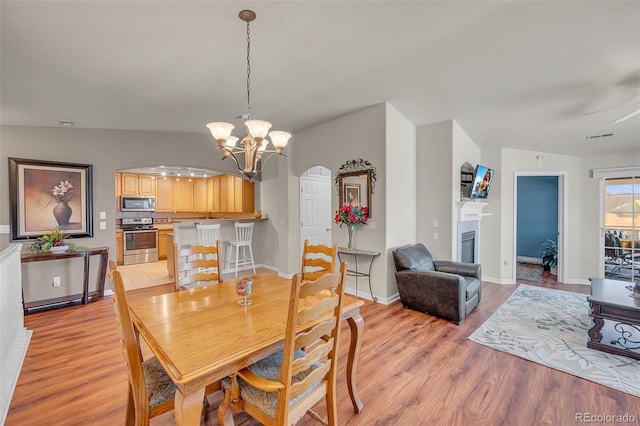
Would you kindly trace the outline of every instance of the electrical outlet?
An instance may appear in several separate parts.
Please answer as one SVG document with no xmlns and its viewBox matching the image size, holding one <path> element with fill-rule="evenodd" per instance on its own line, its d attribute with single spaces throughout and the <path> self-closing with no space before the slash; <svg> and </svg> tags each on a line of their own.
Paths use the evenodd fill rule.
<svg viewBox="0 0 640 426">
<path fill-rule="evenodd" d="M 107 229 L 107 225 L 105 221 L 100 221 L 99 228 L 101 230 L 105 230 Z"/>
<path fill-rule="evenodd" d="M 0 234 L 9 234 L 10 232 L 10 226 L 8 225 L 0 225 Z"/>
<path fill-rule="evenodd" d="M 52 283 L 53 287 L 60 287 L 61 283 L 61 277 L 57 276 L 55 276 L 53 277 L 53 281 Z"/>
<path fill-rule="evenodd" d="M 433 240 L 438 240 L 438 234 L 437 232 L 433 232 Z"/>
</svg>

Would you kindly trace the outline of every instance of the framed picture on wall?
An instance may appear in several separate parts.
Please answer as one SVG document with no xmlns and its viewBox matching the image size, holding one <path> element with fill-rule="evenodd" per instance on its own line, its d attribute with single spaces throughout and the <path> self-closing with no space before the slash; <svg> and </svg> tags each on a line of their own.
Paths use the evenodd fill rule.
<svg viewBox="0 0 640 426">
<path fill-rule="evenodd" d="M 360 192 L 361 186 L 358 184 L 344 184 L 344 189 L 343 193 L 344 195 L 343 205 L 357 206 L 361 206 L 361 199 Z"/>
<path fill-rule="evenodd" d="M 9 158 L 9 189 L 11 216 L 11 241 L 36 239 L 56 228 L 64 231 L 68 237 L 93 237 L 92 202 L 92 165 L 17 158 Z"/>
</svg>

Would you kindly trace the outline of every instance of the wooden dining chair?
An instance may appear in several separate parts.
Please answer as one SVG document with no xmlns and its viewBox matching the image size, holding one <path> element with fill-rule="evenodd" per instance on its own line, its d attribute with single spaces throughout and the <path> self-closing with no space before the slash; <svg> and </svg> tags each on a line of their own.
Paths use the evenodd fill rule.
<svg viewBox="0 0 640 426">
<path fill-rule="evenodd" d="M 301 269 L 301 281 L 314 280 L 327 273 L 334 273 L 334 268 L 337 250 L 337 243 L 334 243 L 331 247 L 324 245 L 311 245 L 308 240 L 305 240 L 303 249 Z"/>
<path fill-rule="evenodd" d="M 173 248 L 176 265 L 174 281 L 175 291 L 202 285 L 206 285 L 212 282 L 218 283 L 223 282 L 220 268 L 221 264 L 220 257 L 220 241 L 216 240 L 215 245 L 206 246 L 202 245 L 196 245 L 188 247 L 180 248 L 175 243 Z"/>
<path fill-rule="evenodd" d="M 340 321 L 343 302 L 346 261 L 340 265 L 340 273 L 326 274 L 315 280 L 302 282 L 299 275 L 293 277 L 283 350 L 261 360 L 222 380 L 225 396 L 218 409 L 218 417 L 221 425 L 233 424 L 233 411 L 245 411 L 264 425 L 293 425 L 307 413 L 313 418 L 328 424 L 310 409 L 319 401 L 324 398 L 326 402 L 329 426 L 337 425 L 336 368 L 340 330 Z M 312 326 L 296 334 L 296 329 L 305 324 Z"/>
<path fill-rule="evenodd" d="M 113 300 L 116 317 L 116 322 L 120 331 L 122 352 L 126 362 L 129 385 L 128 399 L 126 411 L 125 424 L 130 425 L 149 425 L 150 418 L 172 410 L 174 406 L 174 396 L 176 387 L 167 374 L 157 359 L 153 357 L 143 361 L 138 337 L 134 329 L 130 316 L 128 304 L 121 273 L 110 263 L 109 275 L 113 293 Z"/>
<path fill-rule="evenodd" d="M 113 294 L 112 298 L 116 315 L 116 323 L 120 331 L 121 341 L 121 347 L 127 368 L 129 383 L 128 399 L 125 418 L 125 425 L 149 425 L 150 419 L 166 412 L 174 409 L 174 398 L 176 387 L 156 357 L 152 357 L 144 360 L 140 348 L 140 340 L 131 320 L 128 303 L 121 273 L 118 269 L 115 261 L 110 260 L 108 274 L 109 281 Z M 207 396 L 222 389 L 219 381 L 206 386 L 203 408 L 205 422 L 208 417 L 208 404 Z"/>
</svg>

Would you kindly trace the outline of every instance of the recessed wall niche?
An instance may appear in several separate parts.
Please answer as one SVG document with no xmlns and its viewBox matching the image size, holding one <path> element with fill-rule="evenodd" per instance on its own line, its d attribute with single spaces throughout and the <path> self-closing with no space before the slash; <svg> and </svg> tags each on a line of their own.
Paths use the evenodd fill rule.
<svg viewBox="0 0 640 426">
<path fill-rule="evenodd" d="M 464 162 L 460 168 L 460 200 L 467 200 L 473 180 L 473 176 L 475 168 L 468 162 Z"/>
</svg>

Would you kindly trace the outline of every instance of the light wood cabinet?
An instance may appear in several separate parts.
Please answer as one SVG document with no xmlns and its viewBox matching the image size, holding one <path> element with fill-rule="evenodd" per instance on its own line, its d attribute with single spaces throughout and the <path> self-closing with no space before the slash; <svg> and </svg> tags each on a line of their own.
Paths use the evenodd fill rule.
<svg viewBox="0 0 640 426">
<path fill-rule="evenodd" d="M 138 177 L 138 194 L 141 195 L 155 196 L 156 193 L 155 184 L 156 179 L 155 176 L 148 175 L 144 175 L 140 174 Z"/>
<path fill-rule="evenodd" d="M 208 187 L 206 179 L 201 179 L 197 178 L 193 180 L 193 211 L 200 213 L 206 213 L 208 210 L 208 195 L 207 191 Z"/>
<path fill-rule="evenodd" d="M 121 194 L 126 195 L 138 195 L 138 174 L 130 173 L 121 173 Z"/>
<path fill-rule="evenodd" d="M 218 175 L 219 183 L 219 212 L 228 212 L 228 198 L 227 194 L 228 190 L 227 181 L 227 175 Z"/>
<path fill-rule="evenodd" d="M 120 212 L 120 198 L 122 194 L 121 189 L 121 173 L 116 171 L 115 176 L 115 200 L 116 206 L 115 210 Z"/>
<path fill-rule="evenodd" d="M 216 212 L 221 211 L 220 200 L 220 176 L 216 176 L 212 178 L 212 209 L 209 211 Z"/>
<path fill-rule="evenodd" d="M 164 177 L 166 178 L 156 179 L 156 212 L 175 212 L 175 179 L 171 177 Z"/>
<path fill-rule="evenodd" d="M 194 212 L 194 205 L 193 180 L 188 178 L 176 178 L 176 212 Z"/>
<path fill-rule="evenodd" d="M 123 258 L 123 231 L 121 230 L 116 230 L 116 261 L 118 265 L 122 265 L 124 263 Z"/>
<path fill-rule="evenodd" d="M 173 232 L 170 228 L 165 230 L 158 230 L 158 256 L 159 260 L 163 260 L 168 258 L 168 252 L 170 249 L 168 242 L 168 236 Z"/>
</svg>

